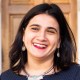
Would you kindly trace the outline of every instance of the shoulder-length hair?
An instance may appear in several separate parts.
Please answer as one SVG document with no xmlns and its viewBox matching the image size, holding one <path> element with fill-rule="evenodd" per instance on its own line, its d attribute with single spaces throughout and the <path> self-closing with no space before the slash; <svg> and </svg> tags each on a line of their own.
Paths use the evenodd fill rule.
<svg viewBox="0 0 80 80">
<path fill-rule="evenodd" d="M 59 7 L 55 4 L 51 4 L 43 3 L 44 4 L 40 4 L 34 7 L 27 13 L 26 13 L 21 22 L 19 28 L 15 39 L 10 51 L 10 56 L 9 54 L 10 60 L 10 68 L 14 71 L 18 72 L 19 73 L 23 68 L 24 70 L 24 66 L 27 62 L 27 50 L 23 51 L 22 50 L 23 42 L 22 38 L 23 39 L 24 30 L 27 26 L 30 20 L 35 16 L 39 14 L 47 14 L 55 18 L 57 21 L 59 25 L 60 30 L 60 34 L 61 42 L 59 50 L 60 56 L 61 57 L 57 57 L 57 50 L 55 51 L 54 56 L 54 61 L 53 59 L 54 66 L 55 66 L 60 69 L 62 70 L 68 67 L 74 62 L 75 62 L 76 56 L 76 45 L 74 37 L 72 32 L 63 14 L 63 13 Z"/>
</svg>

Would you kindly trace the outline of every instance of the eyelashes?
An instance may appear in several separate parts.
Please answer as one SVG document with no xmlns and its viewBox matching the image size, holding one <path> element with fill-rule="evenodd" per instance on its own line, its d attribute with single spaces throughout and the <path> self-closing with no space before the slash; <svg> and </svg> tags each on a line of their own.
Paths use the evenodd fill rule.
<svg viewBox="0 0 80 80">
<path fill-rule="evenodd" d="M 30 28 L 33 30 L 40 30 L 37 28 Z"/>
<path fill-rule="evenodd" d="M 48 33 L 52 34 L 57 33 L 53 30 L 47 30 Z"/>
</svg>

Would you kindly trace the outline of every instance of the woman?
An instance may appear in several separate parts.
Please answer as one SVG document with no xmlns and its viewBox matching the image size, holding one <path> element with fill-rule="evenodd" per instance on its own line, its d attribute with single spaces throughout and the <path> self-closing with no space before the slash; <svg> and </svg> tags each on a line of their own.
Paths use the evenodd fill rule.
<svg viewBox="0 0 80 80">
<path fill-rule="evenodd" d="M 75 63 L 76 57 L 76 45 L 74 37 L 72 32 L 61 10 L 56 4 L 51 4 L 43 3 L 45 4 L 40 4 L 32 8 L 24 17 L 20 24 L 19 29 L 14 42 L 11 48 L 9 58 L 10 56 L 10 69 L 6 71 L 1 74 L 1 80 L 80 80 L 80 67 L 79 65 Z"/>
</svg>

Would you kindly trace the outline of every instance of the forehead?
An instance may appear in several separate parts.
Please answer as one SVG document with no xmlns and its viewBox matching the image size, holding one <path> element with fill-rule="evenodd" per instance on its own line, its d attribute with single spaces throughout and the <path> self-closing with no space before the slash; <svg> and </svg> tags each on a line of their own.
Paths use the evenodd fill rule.
<svg viewBox="0 0 80 80">
<path fill-rule="evenodd" d="M 28 25 L 35 24 L 36 24 L 46 27 L 44 26 L 49 26 L 58 28 L 59 26 L 59 25 L 56 19 L 53 17 L 47 14 L 40 14 L 35 16 L 30 20 Z"/>
</svg>

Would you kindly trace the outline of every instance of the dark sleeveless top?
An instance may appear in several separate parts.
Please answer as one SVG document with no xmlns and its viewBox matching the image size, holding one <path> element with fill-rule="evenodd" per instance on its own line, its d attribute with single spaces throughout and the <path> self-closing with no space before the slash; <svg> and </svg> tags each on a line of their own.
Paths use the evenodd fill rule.
<svg viewBox="0 0 80 80">
<path fill-rule="evenodd" d="M 54 74 L 44 76 L 43 80 L 80 80 L 80 65 L 72 65 L 69 69 L 62 71 L 59 72 Z M 27 77 L 25 76 L 20 76 L 16 74 L 10 69 L 6 71 L 1 74 L 0 79 L 1 80 L 27 80 Z"/>
</svg>

